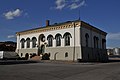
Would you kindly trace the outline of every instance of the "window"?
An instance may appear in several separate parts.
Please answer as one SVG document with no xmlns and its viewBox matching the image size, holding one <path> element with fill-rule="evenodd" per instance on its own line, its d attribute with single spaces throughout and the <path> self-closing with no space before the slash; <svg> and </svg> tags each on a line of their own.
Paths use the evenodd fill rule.
<svg viewBox="0 0 120 80">
<path fill-rule="evenodd" d="M 104 39 L 102 39 L 102 49 L 106 49 L 106 40 Z"/>
<path fill-rule="evenodd" d="M 68 53 L 66 51 L 65 56 L 66 57 L 68 57 Z"/>
<path fill-rule="evenodd" d="M 24 48 L 25 46 L 25 39 L 23 37 L 20 42 L 21 42 L 21 48 Z"/>
<path fill-rule="evenodd" d="M 27 38 L 26 40 L 26 44 L 27 48 L 30 48 L 30 38 Z"/>
<path fill-rule="evenodd" d="M 70 38 L 72 38 L 71 34 L 67 32 L 66 32 L 63 37 L 65 41 L 65 46 L 70 46 Z"/>
<path fill-rule="evenodd" d="M 50 35 L 47 37 L 48 43 L 48 47 L 52 47 L 53 45 L 53 37 L 54 36 Z"/>
<path fill-rule="evenodd" d="M 61 46 L 61 38 L 62 38 L 61 34 L 56 34 L 55 38 L 56 40 L 56 46 Z"/>
<path fill-rule="evenodd" d="M 45 38 L 44 34 L 40 34 L 39 39 L 39 45 L 41 40 L 42 43 L 43 42 L 45 42 Z"/>
<path fill-rule="evenodd" d="M 21 58 L 23 55 L 23 53 L 21 53 Z"/>
<path fill-rule="evenodd" d="M 88 42 L 89 36 L 87 32 L 85 35 L 85 40 L 86 38 L 85 42 L 86 40 L 86 47 L 88 47 Z"/>
<path fill-rule="evenodd" d="M 95 36 L 94 37 L 94 48 L 98 48 L 99 44 L 98 46 L 99 42 L 99 38 Z"/>
<path fill-rule="evenodd" d="M 36 46 L 36 42 L 37 40 L 34 36 L 32 39 L 32 48 L 35 48 Z"/>
<path fill-rule="evenodd" d="M 97 36 L 96 41 L 97 48 L 96 46 L 97 49 L 99 46 L 99 38 Z"/>
</svg>

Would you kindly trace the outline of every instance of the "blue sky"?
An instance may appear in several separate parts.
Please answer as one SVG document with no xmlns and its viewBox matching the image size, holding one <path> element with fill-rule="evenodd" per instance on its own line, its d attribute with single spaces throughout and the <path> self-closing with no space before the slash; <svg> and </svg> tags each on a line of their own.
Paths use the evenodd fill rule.
<svg viewBox="0 0 120 80">
<path fill-rule="evenodd" d="M 15 41 L 15 34 L 16 32 L 38 27 L 45 26 L 45 22 L 48 18 L 50 20 L 51 24 L 55 23 L 68 21 L 71 20 L 75 20 L 79 18 L 79 9 L 80 11 L 81 20 L 82 20 L 90 24 L 95 26 L 100 29 L 107 32 L 108 33 L 107 38 L 107 47 L 120 47 L 120 8 L 120 0 L 0 0 L 0 41 Z"/>
</svg>

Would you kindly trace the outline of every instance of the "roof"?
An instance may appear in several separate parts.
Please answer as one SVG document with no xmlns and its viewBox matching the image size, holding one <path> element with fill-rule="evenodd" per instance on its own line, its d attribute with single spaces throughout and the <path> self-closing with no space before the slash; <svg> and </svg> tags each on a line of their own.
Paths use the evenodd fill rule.
<svg viewBox="0 0 120 80">
<path fill-rule="evenodd" d="M 73 22 L 77 23 L 75 22 L 81 22 L 81 25 L 84 24 L 90 27 L 91 28 L 101 32 L 105 34 L 106 36 L 107 34 L 107 33 L 91 25 L 90 24 L 83 21 L 77 20 L 73 20 L 75 21 L 68 21 L 60 23 L 57 23 L 47 26 L 40 27 L 31 29 L 18 32 L 16 34 L 24 33 L 24 32 L 37 30 L 40 29 L 38 30 L 43 29 L 54 27 L 59 26 L 66 24 L 71 24 Z M 83 26 L 82 25 L 82 27 L 83 27 Z"/>
</svg>

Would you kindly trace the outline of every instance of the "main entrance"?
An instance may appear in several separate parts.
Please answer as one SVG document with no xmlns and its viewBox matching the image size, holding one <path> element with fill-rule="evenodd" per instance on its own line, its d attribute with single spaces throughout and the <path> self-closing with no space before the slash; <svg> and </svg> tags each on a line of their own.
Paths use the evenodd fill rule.
<svg viewBox="0 0 120 80">
<path fill-rule="evenodd" d="M 40 45 L 42 46 L 38 47 L 38 56 L 41 56 L 39 55 L 45 53 L 45 45 Z"/>
<path fill-rule="evenodd" d="M 45 52 L 45 45 L 41 45 L 41 54 Z"/>
</svg>

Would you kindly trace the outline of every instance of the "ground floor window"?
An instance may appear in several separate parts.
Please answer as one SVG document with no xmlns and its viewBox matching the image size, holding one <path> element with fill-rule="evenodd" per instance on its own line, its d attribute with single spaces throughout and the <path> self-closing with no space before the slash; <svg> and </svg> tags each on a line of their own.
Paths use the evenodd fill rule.
<svg viewBox="0 0 120 80">
<path fill-rule="evenodd" d="M 21 58 L 23 55 L 23 53 L 21 53 Z"/>
<path fill-rule="evenodd" d="M 65 56 L 66 57 L 68 57 L 68 53 L 66 51 Z"/>
</svg>

